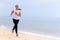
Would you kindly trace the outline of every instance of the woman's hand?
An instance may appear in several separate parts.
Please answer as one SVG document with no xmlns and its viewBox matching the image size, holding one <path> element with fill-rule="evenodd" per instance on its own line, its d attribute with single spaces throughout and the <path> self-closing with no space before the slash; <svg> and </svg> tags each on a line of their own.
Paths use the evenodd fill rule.
<svg viewBox="0 0 60 40">
<path fill-rule="evenodd" d="M 11 16 L 14 12 L 14 9 L 11 13 Z"/>
<path fill-rule="evenodd" d="M 19 11 L 19 14 L 15 13 L 16 15 L 21 17 L 21 13 Z"/>
</svg>

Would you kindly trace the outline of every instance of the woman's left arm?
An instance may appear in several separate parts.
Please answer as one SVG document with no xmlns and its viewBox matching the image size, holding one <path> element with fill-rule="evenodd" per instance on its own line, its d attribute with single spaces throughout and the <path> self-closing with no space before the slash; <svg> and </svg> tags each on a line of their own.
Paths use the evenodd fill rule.
<svg viewBox="0 0 60 40">
<path fill-rule="evenodd" d="M 17 14 L 16 15 L 21 17 L 21 12 L 20 12 Z"/>
</svg>

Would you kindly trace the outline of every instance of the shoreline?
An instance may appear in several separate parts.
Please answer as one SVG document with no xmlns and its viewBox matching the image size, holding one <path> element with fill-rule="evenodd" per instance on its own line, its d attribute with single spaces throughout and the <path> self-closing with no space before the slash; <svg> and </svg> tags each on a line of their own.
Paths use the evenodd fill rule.
<svg viewBox="0 0 60 40">
<path fill-rule="evenodd" d="M 60 37 L 52 36 L 43 34 L 31 33 L 31 32 L 19 31 L 19 33 L 31 35 L 36 36 L 43 37 L 47 38 L 58 39 L 60 40 Z"/>
<path fill-rule="evenodd" d="M 23 36 L 26 35 L 33 37 L 31 36 L 36 37 L 37 37 L 40 38 L 38 37 L 44 38 L 57 40 L 60 40 L 60 38 L 58 37 L 48 35 L 42 34 L 31 33 L 31 32 L 19 31 L 19 35 L 21 35 L 22 33 Z M 10 28 L 6 28 L 6 27 L 2 25 L 1 27 L 0 25 L 0 30 L 6 30 L 5 29 L 10 32 L 11 30 L 8 29 Z M 1 31 L 1 32 L 2 32 L 3 31 Z"/>
</svg>

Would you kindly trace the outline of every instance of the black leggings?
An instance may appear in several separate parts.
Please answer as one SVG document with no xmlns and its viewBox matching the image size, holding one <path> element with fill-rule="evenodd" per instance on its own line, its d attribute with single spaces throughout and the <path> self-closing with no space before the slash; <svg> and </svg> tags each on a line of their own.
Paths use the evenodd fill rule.
<svg viewBox="0 0 60 40">
<path fill-rule="evenodd" d="M 19 20 L 13 19 L 14 27 L 13 28 L 13 32 L 15 29 L 16 35 L 18 33 L 17 30 L 18 30 L 17 26 L 18 27 Z"/>
</svg>

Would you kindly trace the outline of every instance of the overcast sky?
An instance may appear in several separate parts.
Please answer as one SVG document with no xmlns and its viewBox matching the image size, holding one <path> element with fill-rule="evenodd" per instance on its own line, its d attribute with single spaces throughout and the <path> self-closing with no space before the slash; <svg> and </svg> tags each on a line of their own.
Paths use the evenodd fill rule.
<svg viewBox="0 0 60 40">
<path fill-rule="evenodd" d="M 27 17 L 42 17 L 40 18 L 45 17 L 58 18 L 60 18 L 60 0 L 0 0 L 0 16 L 9 16 L 10 12 L 10 11 L 14 9 L 14 5 L 17 4 L 19 5 L 22 10 L 21 9 L 22 13 L 22 16 Z"/>
</svg>

